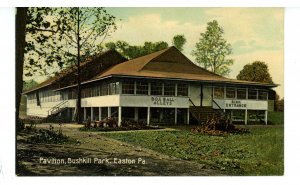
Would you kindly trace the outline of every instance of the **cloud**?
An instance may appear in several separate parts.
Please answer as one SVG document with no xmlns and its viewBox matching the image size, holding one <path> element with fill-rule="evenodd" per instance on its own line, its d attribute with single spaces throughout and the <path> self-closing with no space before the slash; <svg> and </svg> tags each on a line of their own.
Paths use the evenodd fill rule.
<svg viewBox="0 0 300 185">
<path fill-rule="evenodd" d="M 191 49 L 189 48 L 194 48 L 195 44 L 199 37 L 201 32 L 204 32 L 206 28 L 206 23 L 202 24 L 195 24 L 188 22 L 181 23 L 175 20 L 163 21 L 160 14 L 147 14 L 140 16 L 133 16 L 128 18 L 128 21 L 122 21 L 117 23 L 119 29 L 115 33 L 111 34 L 111 36 L 107 41 L 123 40 L 133 45 L 140 45 L 147 41 L 167 41 L 171 46 L 173 36 L 180 34 L 184 34 L 187 40 L 186 46 L 184 46 L 187 52 L 185 53 L 190 53 Z"/>
<path fill-rule="evenodd" d="M 234 52 L 239 53 L 252 52 L 264 49 L 269 50 L 282 50 L 283 48 L 283 9 L 281 8 L 214 8 L 206 10 L 207 17 L 210 21 L 216 19 L 223 28 L 225 32 L 224 36 L 233 46 Z M 240 45 L 243 40 L 245 45 Z"/>
</svg>

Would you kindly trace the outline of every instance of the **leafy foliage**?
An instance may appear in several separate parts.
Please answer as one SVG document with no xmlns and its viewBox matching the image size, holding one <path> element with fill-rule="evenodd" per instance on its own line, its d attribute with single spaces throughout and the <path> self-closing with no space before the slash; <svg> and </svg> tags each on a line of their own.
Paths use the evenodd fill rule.
<svg viewBox="0 0 300 185">
<path fill-rule="evenodd" d="M 237 74 L 237 79 L 240 80 L 254 81 L 256 82 L 269 83 L 273 84 L 273 81 L 271 76 L 269 72 L 268 65 L 264 62 L 258 61 L 253 62 L 253 63 L 245 65 L 238 75 Z"/>
<path fill-rule="evenodd" d="M 69 137 L 63 134 L 62 130 L 60 127 L 58 131 L 55 131 L 53 126 L 51 125 L 50 124 L 49 129 L 40 129 L 35 132 L 34 135 L 28 138 L 28 142 L 31 143 L 54 143 L 56 144 L 61 143 L 65 143 L 69 141 Z"/>
<path fill-rule="evenodd" d="M 198 42 L 196 43 L 195 50 L 192 51 L 192 55 L 195 56 L 195 59 L 197 63 L 201 66 L 215 73 L 223 76 L 228 75 L 230 72 L 229 66 L 233 65 L 233 59 L 227 59 L 226 57 L 231 54 L 232 54 L 232 48 L 230 44 L 223 38 L 224 30 L 221 28 L 216 20 L 211 21 L 213 22 L 208 22 L 206 32 L 200 34 L 201 36 Z"/>
<path fill-rule="evenodd" d="M 23 81 L 23 91 L 25 91 L 34 87 L 39 84 L 34 80 L 30 80 L 28 81 Z"/>
<path fill-rule="evenodd" d="M 173 37 L 173 41 L 172 42 L 175 47 L 180 51 L 183 51 L 183 47 L 186 42 L 186 39 L 184 35 L 183 34 L 181 35 L 176 35 Z"/>
<path fill-rule="evenodd" d="M 129 59 L 132 59 L 149 54 L 164 49 L 168 48 L 168 43 L 164 41 L 154 42 L 145 42 L 144 45 L 140 46 L 133 46 L 128 43 L 124 41 L 119 41 L 115 42 L 109 42 L 105 44 L 105 47 L 108 49 L 114 49 L 121 53 L 123 56 Z"/>
<path fill-rule="evenodd" d="M 41 75 L 49 75 L 68 67 L 73 66 L 77 56 L 77 48 L 79 43 L 81 59 L 82 60 L 88 56 L 94 55 L 102 50 L 101 44 L 110 33 L 116 30 L 115 17 L 107 13 L 105 9 L 100 7 L 96 8 L 78 8 L 74 7 L 68 8 L 28 8 L 26 30 L 25 65 L 24 67 L 26 76 Z M 77 34 L 79 34 L 79 41 L 77 35 Z"/>
<path fill-rule="evenodd" d="M 250 133 L 248 129 L 243 128 L 239 128 L 234 125 L 231 123 L 229 118 L 225 119 L 224 118 L 222 119 L 218 117 L 213 116 L 213 117 L 207 120 L 206 123 L 198 127 L 194 128 L 191 129 L 192 132 L 197 133 L 203 133 L 211 135 L 218 136 L 226 135 L 232 133 L 239 134 Z"/>
</svg>

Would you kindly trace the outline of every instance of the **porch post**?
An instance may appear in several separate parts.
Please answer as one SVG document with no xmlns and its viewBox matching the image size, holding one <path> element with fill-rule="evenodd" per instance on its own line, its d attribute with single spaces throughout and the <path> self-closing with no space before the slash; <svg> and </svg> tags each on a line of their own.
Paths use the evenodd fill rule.
<svg viewBox="0 0 300 185">
<path fill-rule="evenodd" d="M 244 119 L 245 125 L 247 125 L 248 117 L 248 113 L 246 108 L 245 113 L 245 121 Z"/>
<path fill-rule="evenodd" d="M 267 126 L 267 122 L 268 118 L 267 120 L 268 114 L 268 110 L 266 110 L 265 113 L 265 123 Z"/>
<path fill-rule="evenodd" d="M 122 126 L 121 125 L 121 123 L 122 117 L 121 119 L 122 112 L 122 108 L 120 105 L 118 108 L 118 127 Z"/>
<path fill-rule="evenodd" d="M 108 107 L 108 117 L 111 117 L 111 107 Z"/>
<path fill-rule="evenodd" d="M 137 121 L 138 121 L 138 107 L 135 107 L 134 110 L 134 120 Z"/>
<path fill-rule="evenodd" d="M 175 120 L 175 125 L 177 125 L 177 108 L 175 108 L 175 114 L 174 112 Z"/>
<path fill-rule="evenodd" d="M 147 125 L 150 125 L 150 107 L 147 107 Z"/>
<path fill-rule="evenodd" d="M 82 108 L 84 109 L 84 121 L 86 121 L 86 107 Z"/>
<path fill-rule="evenodd" d="M 189 125 L 189 108 L 187 108 L 187 125 Z"/>
<path fill-rule="evenodd" d="M 102 119 L 102 109 L 103 108 L 99 107 L 99 121 L 103 120 Z"/>
<path fill-rule="evenodd" d="M 91 121 L 95 120 L 93 118 L 93 107 L 91 107 L 91 116 L 90 114 L 91 118 Z"/>
</svg>

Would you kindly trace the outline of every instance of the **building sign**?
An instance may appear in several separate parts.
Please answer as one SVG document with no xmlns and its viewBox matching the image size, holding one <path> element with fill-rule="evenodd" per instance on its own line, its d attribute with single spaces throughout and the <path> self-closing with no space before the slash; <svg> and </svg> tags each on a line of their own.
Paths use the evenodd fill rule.
<svg viewBox="0 0 300 185">
<path fill-rule="evenodd" d="M 247 104 L 244 102 L 239 101 L 241 100 L 233 100 L 230 102 L 226 102 L 225 104 L 225 108 L 247 108 Z"/>
<path fill-rule="evenodd" d="M 228 109 L 243 110 L 247 109 L 248 110 L 267 110 L 268 108 L 268 101 L 264 100 L 238 100 L 220 99 L 214 99 L 213 106 L 214 109 Z"/>
<path fill-rule="evenodd" d="M 175 103 L 175 101 L 174 97 L 157 97 L 153 96 L 152 95 L 151 100 L 152 105 L 168 106 L 173 106 L 171 105 Z"/>
</svg>

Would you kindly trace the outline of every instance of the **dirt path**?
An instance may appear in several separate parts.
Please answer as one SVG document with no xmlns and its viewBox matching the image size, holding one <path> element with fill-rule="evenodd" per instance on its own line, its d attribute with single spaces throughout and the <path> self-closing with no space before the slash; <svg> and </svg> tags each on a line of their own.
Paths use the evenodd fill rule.
<svg viewBox="0 0 300 185">
<path fill-rule="evenodd" d="M 105 137 L 98 132 L 82 132 L 78 131 L 78 125 L 67 124 L 62 126 L 63 133 L 72 138 L 76 138 L 80 143 L 58 145 L 52 144 L 30 144 L 25 142 L 26 133 L 17 136 L 17 155 L 19 159 L 19 164 L 17 174 L 22 175 L 36 175 L 49 176 L 53 175 L 58 176 L 63 175 L 70 176 L 74 175 L 79 176 L 167 176 L 196 176 L 219 175 L 226 175 L 222 172 L 209 169 L 204 165 L 197 163 L 183 160 L 173 157 L 161 154 L 154 151 L 129 144 Z M 50 124 L 38 125 L 37 128 L 48 128 Z M 53 125 L 55 129 L 59 125 Z"/>
</svg>

